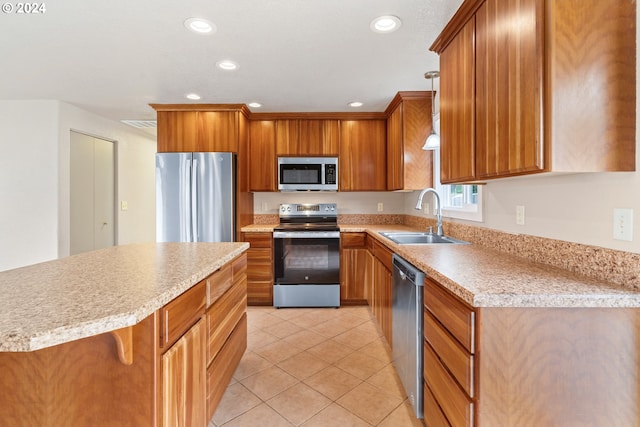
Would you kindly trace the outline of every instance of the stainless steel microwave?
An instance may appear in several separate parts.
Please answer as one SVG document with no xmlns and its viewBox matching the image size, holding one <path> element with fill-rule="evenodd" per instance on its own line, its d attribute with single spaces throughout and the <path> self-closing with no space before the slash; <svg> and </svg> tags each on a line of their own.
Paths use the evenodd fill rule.
<svg viewBox="0 0 640 427">
<path fill-rule="evenodd" d="M 338 191 L 338 161 L 337 157 L 278 157 L 278 191 Z"/>
</svg>

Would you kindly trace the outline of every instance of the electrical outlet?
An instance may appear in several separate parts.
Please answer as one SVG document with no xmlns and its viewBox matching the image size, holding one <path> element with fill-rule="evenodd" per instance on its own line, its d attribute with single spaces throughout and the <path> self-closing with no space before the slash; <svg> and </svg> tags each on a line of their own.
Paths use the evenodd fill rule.
<svg viewBox="0 0 640 427">
<path fill-rule="evenodd" d="M 262 211 L 264 212 L 268 210 L 268 203 L 266 202 L 262 202 Z"/>
<path fill-rule="evenodd" d="M 127 211 L 128 209 L 128 205 L 127 201 L 123 201 L 125 200 L 121 201 L 121 211 Z"/>
<path fill-rule="evenodd" d="M 384 204 L 381 202 L 380 201 L 377 205 L 377 211 L 379 212 L 383 212 L 384 210 Z"/>
<path fill-rule="evenodd" d="M 633 233 L 633 209 L 625 209 L 615 208 L 613 218 L 613 238 L 617 240 L 632 241 Z"/>
<path fill-rule="evenodd" d="M 516 224 L 519 225 L 525 225 L 525 208 L 523 205 L 519 205 L 517 206 L 516 207 Z"/>
<path fill-rule="evenodd" d="M 423 206 L 424 212 L 428 214 L 432 213 L 430 211 L 430 204 L 428 203 L 424 203 Z"/>
</svg>

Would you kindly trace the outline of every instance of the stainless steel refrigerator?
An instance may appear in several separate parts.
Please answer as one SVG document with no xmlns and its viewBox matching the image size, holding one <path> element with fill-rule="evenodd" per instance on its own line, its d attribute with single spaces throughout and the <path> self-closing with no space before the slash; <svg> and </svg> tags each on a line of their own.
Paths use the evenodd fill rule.
<svg viewBox="0 0 640 427">
<path fill-rule="evenodd" d="M 156 153 L 156 238 L 158 242 L 219 242 L 234 241 L 235 231 L 235 157 L 233 153 L 204 152 L 200 153 Z"/>
</svg>

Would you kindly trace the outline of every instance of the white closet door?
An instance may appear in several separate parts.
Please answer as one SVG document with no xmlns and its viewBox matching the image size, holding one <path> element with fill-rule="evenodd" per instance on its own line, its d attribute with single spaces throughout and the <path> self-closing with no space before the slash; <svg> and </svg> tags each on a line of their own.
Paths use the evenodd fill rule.
<svg viewBox="0 0 640 427">
<path fill-rule="evenodd" d="M 75 254 L 114 245 L 115 239 L 115 199 L 114 142 L 108 141 L 72 131 L 70 141 L 70 161 L 71 165 L 70 176 L 70 228 L 71 232 L 70 241 L 70 253 Z"/>
</svg>

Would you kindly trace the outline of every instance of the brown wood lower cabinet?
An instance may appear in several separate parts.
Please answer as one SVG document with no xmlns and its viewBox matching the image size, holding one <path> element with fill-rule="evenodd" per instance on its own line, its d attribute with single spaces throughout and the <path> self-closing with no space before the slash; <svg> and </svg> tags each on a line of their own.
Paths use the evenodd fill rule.
<svg viewBox="0 0 640 427">
<path fill-rule="evenodd" d="M 274 270 L 273 257 L 273 234 L 270 232 L 251 232 L 249 233 L 243 233 L 243 241 L 250 243 L 250 248 L 247 252 L 248 265 L 247 267 L 248 305 L 273 305 L 273 299 Z"/>
<path fill-rule="evenodd" d="M 471 308 L 434 281 L 427 279 L 425 283 L 424 358 L 424 420 L 427 427 L 446 427 L 469 426 L 484 427 L 503 426 L 518 427 L 523 426 L 575 427 L 582 426 L 640 426 L 640 408 L 637 403 L 640 386 L 639 360 L 640 308 Z"/>
<path fill-rule="evenodd" d="M 366 285 L 372 281 L 372 270 L 373 266 L 366 243 L 367 235 L 365 232 L 346 232 L 341 234 L 340 245 L 341 245 L 340 258 L 340 284 L 341 292 L 340 299 L 341 305 L 366 305 L 369 298 L 368 294 L 370 291 Z"/>
<path fill-rule="evenodd" d="M 168 350 L 162 356 L 161 362 L 162 370 L 162 423 L 163 427 L 194 426 L 206 426 L 208 420 L 206 416 L 206 391 L 207 385 L 205 375 L 206 343 L 206 321 L 202 318 Z"/>
<path fill-rule="evenodd" d="M 242 254 L 137 324 L 112 333 L 106 333 L 31 352 L 21 353 L 0 352 L 0 426 L 27 427 L 92 426 L 181 427 L 206 427 L 246 348 L 246 315 L 247 263 L 246 254 Z"/>
<path fill-rule="evenodd" d="M 393 253 L 385 246 L 374 239 L 371 246 L 374 259 L 373 262 L 373 279 L 371 309 L 389 345 L 392 346 L 392 257 Z"/>
</svg>

